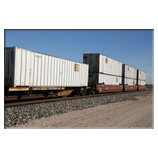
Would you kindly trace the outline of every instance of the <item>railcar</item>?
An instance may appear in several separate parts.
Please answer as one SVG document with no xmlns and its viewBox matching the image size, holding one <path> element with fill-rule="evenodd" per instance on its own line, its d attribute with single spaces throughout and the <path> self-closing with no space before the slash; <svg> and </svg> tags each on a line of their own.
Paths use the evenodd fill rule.
<svg viewBox="0 0 158 158">
<path fill-rule="evenodd" d="M 138 90 L 145 90 L 146 88 L 146 73 L 144 71 L 137 69 L 137 80 Z"/>
<path fill-rule="evenodd" d="M 4 47 L 4 77 L 5 95 L 13 95 L 17 93 L 19 100 L 22 94 L 26 94 L 29 96 L 34 93 L 40 93 L 46 96 L 50 94 L 53 96 L 65 96 L 77 94 L 78 95 L 82 95 L 99 93 L 116 92 L 128 91 L 139 90 L 146 90 L 146 74 L 145 72 L 130 66 L 126 64 L 122 64 L 121 62 L 101 54 L 97 53 L 83 54 L 83 63 L 73 61 L 64 59 L 41 53 L 21 48 L 13 47 Z"/>
<path fill-rule="evenodd" d="M 43 93 L 46 95 L 51 94 L 57 96 L 68 95 L 75 91 L 84 94 L 88 86 L 88 73 L 89 65 L 87 64 L 77 62 L 56 57 L 37 52 L 21 48 L 13 47 L 5 47 L 4 62 L 4 72 L 5 90 L 7 95 L 9 93 L 14 95 L 17 91 L 18 95 L 25 94 L 31 95 L 33 93 Z"/>
<path fill-rule="evenodd" d="M 126 64 L 123 64 L 122 67 L 122 83 L 124 88 L 122 89 L 125 91 L 136 91 L 137 89 L 137 69 Z"/>
<path fill-rule="evenodd" d="M 88 82 L 90 87 L 96 87 L 92 89 L 94 89 L 99 93 L 114 92 L 118 92 L 123 91 L 122 78 L 122 63 L 116 60 L 106 56 L 98 53 L 94 54 L 90 54 L 92 53 L 88 54 L 83 54 L 83 63 L 88 64 L 89 64 L 89 78 Z"/>
</svg>

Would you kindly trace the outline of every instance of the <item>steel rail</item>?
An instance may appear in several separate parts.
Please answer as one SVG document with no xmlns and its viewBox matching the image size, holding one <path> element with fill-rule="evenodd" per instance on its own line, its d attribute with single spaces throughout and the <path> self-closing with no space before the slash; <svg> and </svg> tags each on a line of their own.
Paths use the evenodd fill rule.
<svg viewBox="0 0 158 158">
<path fill-rule="evenodd" d="M 37 103 L 48 102 L 52 102 L 66 100 L 80 99 L 83 98 L 97 97 L 102 96 L 112 95 L 123 94 L 130 93 L 145 92 L 143 91 L 130 91 L 126 92 L 113 92 L 102 94 L 89 95 L 81 96 L 65 97 L 47 97 L 43 98 L 45 97 L 40 98 L 42 97 L 34 98 L 30 98 L 18 100 L 14 100 L 6 101 L 5 99 L 4 107 L 8 107 L 15 106 L 25 105 Z M 148 91 L 152 91 L 150 90 L 145 90 Z"/>
</svg>

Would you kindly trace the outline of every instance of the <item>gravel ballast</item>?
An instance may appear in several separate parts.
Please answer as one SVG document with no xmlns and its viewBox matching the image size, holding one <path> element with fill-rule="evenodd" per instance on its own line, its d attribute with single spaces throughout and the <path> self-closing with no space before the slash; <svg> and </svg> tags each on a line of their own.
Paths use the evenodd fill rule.
<svg viewBox="0 0 158 158">
<path fill-rule="evenodd" d="M 17 125 L 19 124 L 23 124 L 28 122 L 28 120 L 34 119 L 38 119 L 44 117 L 48 117 L 57 114 L 66 113 L 70 111 L 80 110 L 93 107 L 99 105 L 106 105 L 104 104 L 119 102 L 129 100 L 136 100 L 135 96 L 145 95 L 149 93 L 152 93 L 152 91 L 141 91 L 137 92 L 127 93 L 121 94 L 109 95 L 94 97 L 82 98 L 78 99 L 50 102 L 40 103 L 11 107 L 5 108 L 4 111 L 4 128 Z"/>
</svg>

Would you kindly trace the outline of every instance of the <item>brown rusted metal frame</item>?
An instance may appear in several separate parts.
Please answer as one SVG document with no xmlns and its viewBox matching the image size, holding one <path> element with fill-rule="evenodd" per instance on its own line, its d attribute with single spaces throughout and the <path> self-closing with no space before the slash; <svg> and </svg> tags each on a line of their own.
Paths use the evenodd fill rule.
<svg viewBox="0 0 158 158">
<path fill-rule="evenodd" d="M 123 85 L 110 85 L 100 84 L 96 84 L 96 91 L 97 89 L 98 93 L 102 93 L 113 92 L 119 92 L 123 91 Z"/>
<path fill-rule="evenodd" d="M 124 85 L 124 91 L 137 91 L 137 85 Z"/>
<path fill-rule="evenodd" d="M 146 90 L 146 86 L 139 85 L 138 88 L 139 91 L 144 90 Z"/>
</svg>

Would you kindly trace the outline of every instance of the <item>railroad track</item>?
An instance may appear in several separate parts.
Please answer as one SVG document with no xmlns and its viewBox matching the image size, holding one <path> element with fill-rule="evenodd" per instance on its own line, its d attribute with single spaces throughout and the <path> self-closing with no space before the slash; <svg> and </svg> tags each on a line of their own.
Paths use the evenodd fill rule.
<svg viewBox="0 0 158 158">
<path fill-rule="evenodd" d="M 17 106 L 29 104 L 38 103 L 44 102 L 48 102 L 52 101 L 50 102 L 65 100 L 69 100 L 82 98 L 95 97 L 110 95 L 123 94 L 127 93 L 131 93 L 142 92 L 140 91 L 130 91 L 128 92 L 113 92 L 102 94 L 89 95 L 81 96 L 65 97 L 54 97 L 50 96 L 46 97 L 41 97 L 44 95 L 40 94 L 42 95 L 37 94 L 39 95 L 32 95 L 31 97 L 27 97 L 27 95 L 23 95 L 21 98 L 21 100 L 17 100 L 17 96 L 13 96 L 5 97 L 4 106 L 5 107 Z M 147 90 L 145 91 L 149 91 L 151 90 Z"/>
</svg>

